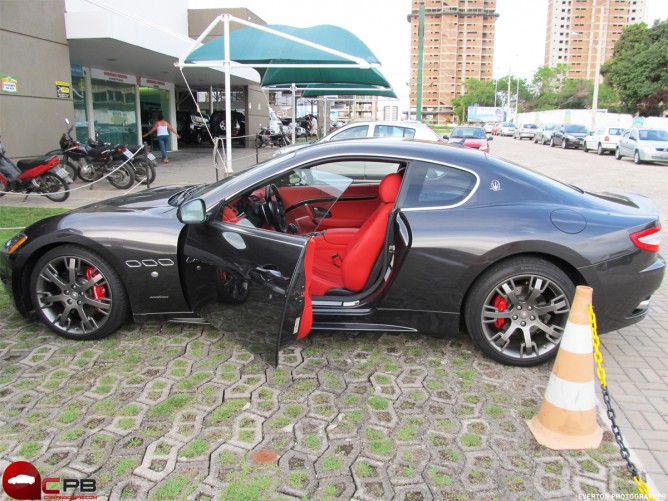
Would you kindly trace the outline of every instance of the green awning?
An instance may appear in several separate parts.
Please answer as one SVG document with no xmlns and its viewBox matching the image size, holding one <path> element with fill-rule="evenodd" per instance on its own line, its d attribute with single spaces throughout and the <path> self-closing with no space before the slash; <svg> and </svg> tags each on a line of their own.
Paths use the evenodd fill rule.
<svg viewBox="0 0 668 501">
<path fill-rule="evenodd" d="M 340 96 L 344 95 L 363 96 L 378 96 L 398 99 L 393 90 L 389 89 L 382 89 L 375 87 L 363 85 L 343 84 L 331 84 L 325 85 L 309 84 L 301 95 L 305 98 L 324 96 Z"/>
<path fill-rule="evenodd" d="M 255 67 L 261 76 L 261 85 L 265 87 L 286 84 L 353 84 L 391 88 L 390 82 L 374 67 L 359 67 L 364 64 L 373 65 L 380 64 L 379 60 L 361 40 L 350 32 L 340 27 L 331 25 L 322 25 L 306 28 L 300 28 L 283 25 L 268 25 L 264 27 L 331 49 L 344 55 L 329 52 L 252 27 L 248 27 L 230 32 L 230 60 Z M 225 48 L 225 37 L 221 36 L 195 50 L 185 58 L 185 62 L 217 66 L 224 60 Z M 303 67 L 264 67 L 268 65 L 298 65 Z M 358 59 L 354 61 L 345 55 Z"/>
</svg>

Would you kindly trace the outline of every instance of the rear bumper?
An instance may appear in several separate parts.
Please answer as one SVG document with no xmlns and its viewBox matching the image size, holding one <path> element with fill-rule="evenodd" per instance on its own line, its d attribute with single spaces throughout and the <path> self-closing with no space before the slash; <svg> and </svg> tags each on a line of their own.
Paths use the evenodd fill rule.
<svg viewBox="0 0 668 501">
<path fill-rule="evenodd" d="M 632 262 L 603 263 L 593 268 L 601 278 L 601 283 L 589 283 L 594 289 L 593 301 L 599 331 L 603 333 L 623 328 L 638 322 L 647 316 L 651 303 L 651 297 L 660 288 L 665 272 L 665 260 L 659 255 L 656 260 L 642 270 L 636 271 L 629 269 L 633 266 Z M 635 275 L 635 280 L 628 280 L 629 275 Z"/>
</svg>

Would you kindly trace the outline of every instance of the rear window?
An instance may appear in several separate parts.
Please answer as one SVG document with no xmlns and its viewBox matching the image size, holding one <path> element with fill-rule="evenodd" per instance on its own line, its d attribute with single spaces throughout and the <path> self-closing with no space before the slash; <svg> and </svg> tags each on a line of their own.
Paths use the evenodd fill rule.
<svg viewBox="0 0 668 501">
<path fill-rule="evenodd" d="M 468 197 L 477 185 L 477 176 L 467 171 L 442 165 L 423 162 L 419 162 L 411 165 L 408 171 L 408 184 L 402 204 L 406 208 L 450 207 L 458 205 Z"/>
<path fill-rule="evenodd" d="M 385 125 L 376 125 L 374 132 L 374 137 L 394 137 L 412 139 L 415 137 L 415 129 L 408 128 L 404 127 Z"/>
<path fill-rule="evenodd" d="M 610 134 L 608 135 L 621 135 L 624 129 L 618 128 L 610 128 L 608 133 Z"/>
</svg>

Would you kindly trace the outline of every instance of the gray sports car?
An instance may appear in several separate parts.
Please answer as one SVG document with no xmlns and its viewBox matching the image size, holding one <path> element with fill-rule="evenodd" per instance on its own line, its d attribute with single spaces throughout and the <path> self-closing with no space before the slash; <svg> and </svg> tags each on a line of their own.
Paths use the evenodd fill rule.
<svg viewBox="0 0 668 501">
<path fill-rule="evenodd" d="M 659 253 L 659 219 L 654 202 L 637 194 L 589 193 L 469 148 L 414 141 L 365 139 L 317 145 L 291 152 L 210 185 L 161 187 L 100 202 L 39 221 L 8 241 L 0 254 L 0 277 L 23 315 L 33 312 L 57 334 L 74 339 L 95 339 L 111 334 L 132 316 L 135 321 L 162 319 L 212 323 L 276 364 L 279 350 L 317 330 L 411 332 L 439 335 L 466 330 L 481 350 L 500 362 L 518 365 L 537 364 L 555 355 L 562 335 L 576 284 L 592 286 L 600 332 L 619 329 L 642 319 L 647 314 L 651 296 L 663 279 L 665 264 Z"/>
</svg>

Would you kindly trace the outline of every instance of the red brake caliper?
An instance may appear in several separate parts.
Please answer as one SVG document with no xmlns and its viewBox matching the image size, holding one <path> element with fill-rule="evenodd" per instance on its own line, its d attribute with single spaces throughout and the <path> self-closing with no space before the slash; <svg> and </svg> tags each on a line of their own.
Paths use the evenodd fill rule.
<svg viewBox="0 0 668 501">
<path fill-rule="evenodd" d="M 92 287 L 93 299 L 98 300 L 107 297 L 106 290 L 105 286 L 101 285 L 95 285 Z M 89 280 L 95 275 L 100 273 L 93 267 L 89 267 L 86 271 L 86 279 Z"/>
<path fill-rule="evenodd" d="M 493 304 L 495 308 L 499 311 L 506 311 L 507 305 L 507 300 L 498 294 L 495 299 Z M 497 329 L 501 329 L 506 321 L 506 319 L 499 318 L 494 321 L 494 325 Z"/>
</svg>

